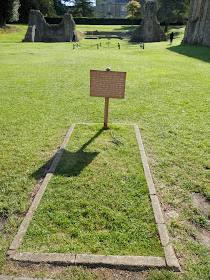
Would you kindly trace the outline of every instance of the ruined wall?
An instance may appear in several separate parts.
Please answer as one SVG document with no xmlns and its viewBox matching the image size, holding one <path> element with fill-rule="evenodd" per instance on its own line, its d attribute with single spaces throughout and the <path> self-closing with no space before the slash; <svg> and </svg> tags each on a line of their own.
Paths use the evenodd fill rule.
<svg viewBox="0 0 210 280">
<path fill-rule="evenodd" d="M 32 10 L 31 9 L 29 16 L 29 20 L 28 29 L 24 39 L 23 42 L 67 42 L 78 41 L 75 32 L 75 23 L 71 14 L 65 14 L 63 19 L 60 24 L 56 25 L 51 25 L 46 22 L 43 16 L 40 11 Z"/>
<path fill-rule="evenodd" d="M 146 13 L 144 18 L 139 27 L 134 31 L 132 36 L 131 41 L 144 42 L 154 42 L 165 41 L 166 37 L 160 26 L 160 25 L 157 21 L 157 4 L 156 0 L 148 0 L 146 4 Z"/>
<path fill-rule="evenodd" d="M 191 0 L 190 3 L 190 13 L 183 41 L 185 43 L 202 45 L 206 46 L 210 46 L 210 0 Z"/>
</svg>

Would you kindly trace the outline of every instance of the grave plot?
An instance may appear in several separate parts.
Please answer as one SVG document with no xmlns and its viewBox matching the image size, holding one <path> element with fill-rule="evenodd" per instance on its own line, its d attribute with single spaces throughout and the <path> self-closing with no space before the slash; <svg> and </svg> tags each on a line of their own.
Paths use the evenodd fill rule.
<svg viewBox="0 0 210 280">
<path fill-rule="evenodd" d="M 139 153 L 134 126 L 117 126 L 111 125 L 109 130 L 102 130 L 100 125 L 76 125 L 76 126 L 42 198 L 18 250 L 20 252 L 55 253 L 118 255 L 149 256 L 164 256 L 155 221 L 145 177 Z"/>
</svg>

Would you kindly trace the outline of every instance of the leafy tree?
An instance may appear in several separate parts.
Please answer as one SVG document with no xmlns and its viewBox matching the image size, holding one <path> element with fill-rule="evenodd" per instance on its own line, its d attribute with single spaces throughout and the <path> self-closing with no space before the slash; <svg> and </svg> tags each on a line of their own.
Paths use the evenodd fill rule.
<svg viewBox="0 0 210 280">
<path fill-rule="evenodd" d="M 158 18 L 160 21 L 160 22 L 165 24 L 165 33 L 166 31 L 167 33 L 169 24 L 177 21 L 181 21 L 183 22 L 185 20 L 187 13 L 189 9 L 189 0 L 158 0 L 159 4 L 158 14 Z"/>
<path fill-rule="evenodd" d="M 128 18 L 132 19 L 132 26 L 133 24 L 133 20 L 137 18 L 140 18 L 141 14 L 141 9 L 140 11 L 141 6 L 142 5 L 138 2 L 134 0 L 130 1 L 126 6 L 126 10 L 131 13 L 125 18 Z"/>
<path fill-rule="evenodd" d="M 20 4 L 19 0 L 0 0 L 0 27 L 4 27 L 6 26 L 6 22 L 8 21 L 12 22 L 13 21 L 18 21 L 19 17 L 18 9 L 19 9 Z"/>
<path fill-rule="evenodd" d="M 73 11 L 73 15 L 77 17 L 92 17 L 94 15 L 94 11 L 93 6 L 91 0 L 65 0 L 66 3 L 72 3 L 70 4 L 74 5 L 72 11 Z"/>
<path fill-rule="evenodd" d="M 67 11 L 67 7 L 63 4 L 62 4 L 61 0 L 53 0 L 54 4 L 54 8 L 57 15 L 64 15 Z"/>
<path fill-rule="evenodd" d="M 46 16 L 53 17 L 57 15 L 63 15 L 66 11 L 67 10 L 66 6 L 61 3 L 61 0 L 20 0 L 20 4 L 21 4 L 19 11 L 20 15 L 20 21 L 23 22 L 27 22 L 28 20 L 28 16 L 31 9 L 40 10 L 43 15 Z"/>
</svg>

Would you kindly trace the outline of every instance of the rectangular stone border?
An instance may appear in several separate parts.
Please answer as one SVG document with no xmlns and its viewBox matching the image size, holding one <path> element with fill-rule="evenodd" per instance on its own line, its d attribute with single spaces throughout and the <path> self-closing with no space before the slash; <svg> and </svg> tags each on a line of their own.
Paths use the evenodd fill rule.
<svg viewBox="0 0 210 280">
<path fill-rule="evenodd" d="M 21 244 L 22 240 L 33 217 L 35 211 L 39 204 L 47 186 L 53 174 L 60 159 L 72 133 L 76 124 L 74 123 L 70 128 L 67 134 L 48 171 L 24 219 L 21 224 L 19 229 L 11 244 L 7 253 L 9 259 L 16 261 L 39 263 L 49 263 L 59 265 L 83 265 L 91 267 L 96 267 L 100 266 L 105 267 L 122 269 L 133 270 L 141 270 L 151 268 L 165 268 L 167 267 L 172 270 L 179 272 L 181 269 L 173 248 L 170 243 L 169 234 L 165 224 L 159 201 L 151 174 L 138 125 L 134 124 L 126 124 L 118 123 L 115 125 L 129 125 L 134 126 L 137 140 L 142 162 L 149 191 L 151 201 L 156 223 L 158 228 L 160 238 L 166 258 L 149 256 L 120 256 L 106 255 L 78 254 L 47 253 L 16 252 Z M 97 123 L 77 123 L 77 124 L 92 125 Z"/>
</svg>

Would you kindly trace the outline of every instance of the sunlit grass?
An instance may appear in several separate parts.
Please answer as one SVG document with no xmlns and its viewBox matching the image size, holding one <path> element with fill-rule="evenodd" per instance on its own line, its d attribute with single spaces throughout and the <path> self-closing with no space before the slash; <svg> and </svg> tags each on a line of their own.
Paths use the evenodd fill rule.
<svg viewBox="0 0 210 280">
<path fill-rule="evenodd" d="M 74 253 L 90 253 L 114 255 L 163 255 L 151 205 L 147 186 L 141 161 L 135 134 L 134 127 L 123 127 L 115 126 L 106 131 L 101 131 L 101 125 L 76 126 L 53 178 L 49 184 L 46 192 L 25 237 L 21 250 L 26 251 Z"/>
<path fill-rule="evenodd" d="M 145 44 L 145 50 L 141 49 L 138 44 L 132 44 L 125 40 L 111 40 L 109 48 L 106 39 L 101 40 L 102 48 L 96 49 L 100 40 L 81 40 L 81 47 L 74 50 L 72 43 L 22 43 L 27 26 L 20 27 L 21 32 L 0 35 L 0 152 L 1 170 L 0 187 L 0 212 L 1 220 L 6 219 L 0 238 L 1 268 L 5 260 L 5 253 L 23 214 L 28 208 L 31 202 L 31 193 L 35 189 L 37 178 L 44 176 L 44 169 L 40 169 L 54 154 L 62 142 L 67 130 L 73 122 L 103 122 L 104 99 L 89 97 L 89 69 L 105 70 L 109 65 L 114 71 L 127 71 L 125 100 L 110 100 L 109 123 L 117 122 L 136 123 L 141 127 L 144 143 L 159 196 L 167 209 L 176 210 L 179 214 L 179 218 L 168 224 L 174 244 L 176 233 L 179 237 L 176 247 L 186 274 L 192 276 L 185 279 L 206 279 L 206 270 L 202 264 L 206 262 L 207 247 L 197 244 L 196 249 L 199 253 L 199 260 L 194 254 L 195 246 L 191 246 L 190 239 L 197 235 L 189 228 L 193 225 L 200 229 L 205 229 L 208 225 L 208 217 L 193 207 L 190 196 L 193 191 L 209 198 L 209 129 L 210 55 L 209 48 L 198 46 L 180 45 L 183 35 L 183 30 L 177 32 L 172 46 L 167 42 Z M 35 179 L 33 175 L 38 169 L 40 174 Z M 121 45 L 120 51 L 117 46 L 118 41 Z"/>
</svg>

